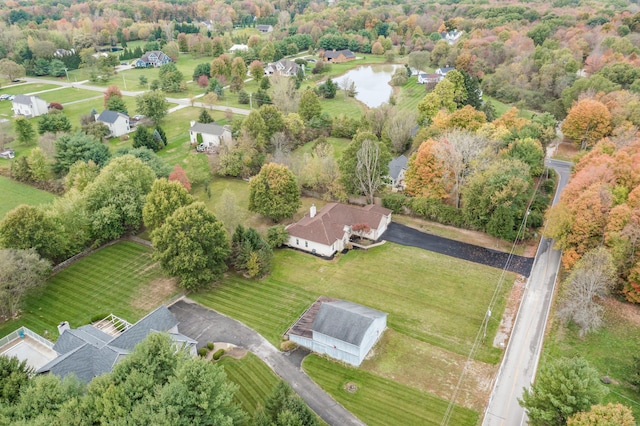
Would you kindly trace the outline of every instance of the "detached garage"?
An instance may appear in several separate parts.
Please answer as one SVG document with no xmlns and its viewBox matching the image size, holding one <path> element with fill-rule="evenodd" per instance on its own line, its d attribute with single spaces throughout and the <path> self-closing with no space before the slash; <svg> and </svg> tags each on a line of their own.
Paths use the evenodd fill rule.
<svg viewBox="0 0 640 426">
<path fill-rule="evenodd" d="M 320 297 L 287 332 L 290 340 L 315 352 L 326 354 L 331 357 L 358 367 L 371 349 L 381 336 L 386 327 L 387 313 L 347 301 Z"/>
</svg>

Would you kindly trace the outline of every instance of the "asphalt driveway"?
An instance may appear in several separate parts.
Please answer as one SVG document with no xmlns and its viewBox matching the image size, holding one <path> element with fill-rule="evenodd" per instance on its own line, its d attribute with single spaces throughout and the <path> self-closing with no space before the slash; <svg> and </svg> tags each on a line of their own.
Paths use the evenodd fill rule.
<svg viewBox="0 0 640 426">
<path fill-rule="evenodd" d="M 385 232 L 380 239 L 403 245 L 416 247 L 473 262 L 514 272 L 525 276 L 529 276 L 533 265 L 534 258 L 530 258 L 506 253 L 445 238 L 422 232 L 399 223 L 391 222 Z"/>
<path fill-rule="evenodd" d="M 175 316 L 179 322 L 179 329 L 181 333 L 197 341 L 199 348 L 205 346 L 207 342 L 226 342 L 248 349 L 260 358 L 264 362 L 279 376 L 289 384 L 324 421 L 330 425 L 365 425 L 363 423 L 325 392 L 301 370 L 300 365 L 302 359 L 308 352 L 296 350 L 291 356 L 286 355 L 278 350 L 263 337 L 254 330 L 239 322 L 215 311 L 202 306 L 184 297 L 168 308 Z"/>
</svg>

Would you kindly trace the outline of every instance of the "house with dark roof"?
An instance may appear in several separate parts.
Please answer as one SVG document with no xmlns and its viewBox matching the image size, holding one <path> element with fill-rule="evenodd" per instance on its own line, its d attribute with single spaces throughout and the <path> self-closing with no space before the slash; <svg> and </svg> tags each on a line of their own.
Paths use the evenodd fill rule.
<svg viewBox="0 0 640 426">
<path fill-rule="evenodd" d="M 386 327 L 388 313 L 347 301 L 320 297 L 286 333 L 290 341 L 309 349 L 355 366 L 359 366 L 373 346 L 381 337 Z"/>
<path fill-rule="evenodd" d="M 19 94 L 14 97 L 12 101 L 12 109 L 15 115 L 19 115 L 30 118 L 42 115 L 48 113 L 48 105 L 46 101 L 37 96 L 30 96 Z"/>
<path fill-rule="evenodd" d="M 395 189 L 404 189 L 404 176 L 407 169 L 408 159 L 405 155 L 401 155 L 394 158 L 388 163 L 389 173 L 388 177 L 390 181 L 391 187 Z"/>
<path fill-rule="evenodd" d="M 335 50 L 327 50 L 323 52 L 322 57 L 324 61 L 334 63 L 341 63 L 349 61 L 355 60 L 356 58 L 355 54 L 351 51 L 346 49 L 337 51 Z"/>
<path fill-rule="evenodd" d="M 167 63 L 172 62 L 171 58 L 169 57 L 161 51 L 148 51 L 140 58 L 134 63 L 134 66 L 138 68 L 159 67 Z"/>
<path fill-rule="evenodd" d="M 443 77 L 449 72 L 455 70 L 455 68 L 446 66 L 447 67 L 443 67 L 436 69 L 435 73 Z"/>
<path fill-rule="evenodd" d="M 418 83 L 421 84 L 436 84 L 444 78 L 444 76 L 440 74 L 434 73 L 426 73 L 420 72 L 418 75 Z"/>
<path fill-rule="evenodd" d="M 117 363 L 133 351 L 134 347 L 152 333 L 157 332 L 167 332 L 178 348 L 185 348 L 191 355 L 195 356 L 197 342 L 179 333 L 178 328 L 178 321 L 166 306 L 161 306 L 133 325 L 111 315 L 111 319 L 116 319 L 115 323 L 105 319 L 98 324 L 108 322 L 112 326 L 104 327 L 97 325 L 86 325 L 76 329 L 71 329 L 66 321 L 59 325 L 60 336 L 52 348 L 59 355 L 36 370 L 38 374 L 51 373 L 63 377 L 69 374 L 73 373 L 82 381 L 87 383 L 97 376 L 111 371 Z"/>
<path fill-rule="evenodd" d="M 108 127 L 110 132 L 109 137 L 119 137 L 123 135 L 128 133 L 131 129 L 129 116 L 123 113 L 115 111 L 107 110 L 103 110 L 100 114 L 95 116 L 96 122 L 100 122 L 104 124 Z"/>
<path fill-rule="evenodd" d="M 194 121 L 190 121 L 190 140 L 192 145 L 197 145 L 198 151 L 205 151 L 209 149 L 218 147 L 223 143 L 227 144 L 231 142 L 232 138 L 231 130 L 229 126 L 223 126 L 213 123 L 198 123 Z"/>
<path fill-rule="evenodd" d="M 286 229 L 289 234 L 287 246 L 325 257 L 331 257 L 337 252 L 345 249 L 352 236 L 377 241 L 385 231 L 391 220 L 391 210 L 379 206 L 371 205 L 360 207 L 337 203 L 329 203 L 318 212 L 313 204 L 308 214 L 295 224 L 288 225 Z"/>
<path fill-rule="evenodd" d="M 273 31 L 273 26 L 271 25 L 257 25 L 256 28 L 259 31 L 264 34 L 269 33 Z"/>
<path fill-rule="evenodd" d="M 268 63 L 264 69 L 265 75 L 272 75 L 277 74 L 282 76 L 291 77 L 296 76 L 300 68 L 304 73 L 304 67 L 302 67 L 298 64 L 293 61 L 286 59 L 282 59 L 272 63 Z"/>
</svg>

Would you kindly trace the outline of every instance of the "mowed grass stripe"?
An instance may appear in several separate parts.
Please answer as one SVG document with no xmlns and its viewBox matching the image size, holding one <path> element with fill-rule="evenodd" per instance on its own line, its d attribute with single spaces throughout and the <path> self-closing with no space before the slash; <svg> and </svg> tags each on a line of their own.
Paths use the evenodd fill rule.
<svg viewBox="0 0 640 426">
<path fill-rule="evenodd" d="M 16 320 L 3 323 L 0 327 L 0 335 L 6 334 L 21 326 L 25 326 L 42 335 L 47 329 L 49 338 L 55 339 L 58 335 L 56 326 L 60 321 L 67 320 L 75 328 L 87 323 L 93 315 L 113 313 L 133 323 L 148 312 L 132 305 L 133 297 L 139 289 L 147 285 L 162 272 L 150 256 L 151 250 L 144 246 L 131 242 L 120 242 L 99 250 L 87 257 L 80 260 L 52 277 L 42 286 L 30 292 L 25 299 L 21 316 Z"/>
<path fill-rule="evenodd" d="M 331 362 L 316 355 L 311 355 L 304 360 L 303 368 L 321 387 L 362 420 L 369 425 L 406 424 L 439 425 L 448 405 L 447 401 L 430 394 L 408 387 L 365 371 L 347 367 Z M 462 407 L 456 406 L 450 424 L 461 425 L 475 425 L 478 420 L 478 413 Z M 345 390 L 345 385 L 350 382 L 354 383 L 357 387 L 357 392 L 351 393 Z"/>
<path fill-rule="evenodd" d="M 242 359 L 235 359 L 231 357 L 223 357 L 220 362 L 230 380 L 238 384 L 239 389 L 234 398 L 242 407 L 246 411 L 252 416 L 255 412 L 258 404 L 264 406 L 266 400 L 280 380 L 258 357 L 251 353 L 247 353 Z"/>
</svg>

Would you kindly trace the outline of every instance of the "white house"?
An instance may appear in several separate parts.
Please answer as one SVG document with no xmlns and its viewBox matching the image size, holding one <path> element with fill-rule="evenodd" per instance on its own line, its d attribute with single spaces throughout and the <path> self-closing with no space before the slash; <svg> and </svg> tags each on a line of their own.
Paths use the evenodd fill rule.
<svg viewBox="0 0 640 426">
<path fill-rule="evenodd" d="M 391 220 L 391 210 L 373 205 L 368 205 L 364 207 L 358 207 L 337 203 L 329 203 L 317 213 L 315 205 L 311 206 L 310 213 L 304 216 L 301 220 L 294 224 L 288 225 L 286 229 L 289 233 L 288 246 L 325 257 L 332 257 L 336 252 L 344 250 L 352 235 L 369 239 L 374 241 L 378 240 L 385 231 Z"/>
<path fill-rule="evenodd" d="M 296 76 L 300 68 L 304 71 L 304 67 L 302 67 L 298 64 L 293 61 L 286 59 L 282 59 L 278 61 L 273 63 L 268 63 L 264 69 L 265 75 L 270 75 L 277 74 L 288 77 Z"/>
<path fill-rule="evenodd" d="M 223 126 L 213 123 L 204 124 L 191 121 L 190 134 L 190 138 L 191 144 L 198 144 L 198 149 L 203 151 L 209 148 L 220 146 L 221 143 L 230 143 L 232 139 L 231 131 L 228 126 Z M 198 134 L 200 134 L 202 139 L 198 142 Z"/>
<path fill-rule="evenodd" d="M 408 159 L 405 155 L 401 155 L 394 158 L 390 161 L 388 165 L 389 171 L 389 177 L 392 188 L 404 189 L 404 177 L 407 169 Z"/>
<path fill-rule="evenodd" d="M 455 68 L 446 66 L 448 67 L 443 67 L 436 69 L 435 73 L 444 77 L 449 72 L 455 70 Z"/>
<path fill-rule="evenodd" d="M 30 118 L 42 115 L 48 113 L 48 105 L 46 101 L 36 96 L 16 95 L 12 101 L 12 109 L 15 115 L 21 115 Z"/>
<path fill-rule="evenodd" d="M 234 53 L 237 51 L 248 51 L 249 48 L 248 45 L 244 44 L 235 44 L 229 49 L 230 53 Z"/>
<path fill-rule="evenodd" d="M 418 80 L 417 80 L 419 84 L 436 84 L 444 78 L 444 75 L 439 74 L 435 73 L 429 74 L 422 72 L 421 71 L 418 75 Z"/>
<path fill-rule="evenodd" d="M 273 26 L 271 25 L 257 25 L 256 28 L 259 31 L 264 34 L 269 33 L 273 31 Z"/>
<path fill-rule="evenodd" d="M 312 306 L 287 332 L 289 340 L 309 349 L 355 366 L 359 366 L 375 343 L 379 340 L 385 329 L 388 314 L 371 308 L 343 300 L 330 299 L 321 297 Z"/>
<path fill-rule="evenodd" d="M 449 44 L 453 44 L 457 42 L 459 40 L 463 33 L 463 31 L 459 31 L 456 29 L 451 30 L 453 31 L 445 32 L 441 33 L 442 38 L 448 42 Z"/>
<path fill-rule="evenodd" d="M 110 133 L 109 137 L 119 137 L 127 133 L 131 130 L 130 125 L 130 118 L 125 114 L 120 112 L 105 110 L 95 117 L 97 122 L 101 122 L 105 124 L 109 129 Z"/>
</svg>

